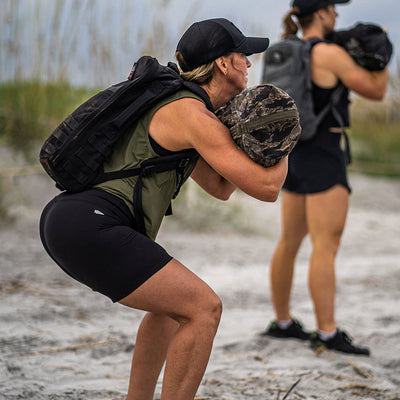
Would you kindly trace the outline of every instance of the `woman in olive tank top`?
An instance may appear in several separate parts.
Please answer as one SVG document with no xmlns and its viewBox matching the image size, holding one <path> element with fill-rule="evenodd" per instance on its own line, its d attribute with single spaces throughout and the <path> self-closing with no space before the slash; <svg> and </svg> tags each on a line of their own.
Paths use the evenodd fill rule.
<svg viewBox="0 0 400 400">
<path fill-rule="evenodd" d="M 60 195 L 48 204 L 42 214 L 40 230 L 44 247 L 59 266 L 75 279 L 125 306 L 147 312 L 138 331 L 134 351 L 127 400 L 152 400 L 160 372 L 166 360 L 161 396 L 161 400 L 193 400 L 206 368 L 222 311 L 221 300 L 208 285 L 181 263 L 166 252 L 155 240 L 160 223 L 172 197 L 176 176 L 175 171 L 167 171 L 149 177 L 142 189 L 144 215 L 147 236 L 135 230 L 135 217 L 127 194 L 134 185 L 134 178 L 111 184 L 107 183 L 81 193 Z M 135 134 L 127 135 L 105 167 L 112 165 L 124 168 L 164 153 L 195 149 L 199 155 L 198 160 L 185 166 L 184 179 L 190 177 L 217 199 L 227 200 L 237 187 L 251 196 L 264 201 L 276 201 L 287 172 L 287 156 L 272 167 L 265 168 L 254 162 L 235 145 L 229 131 L 205 105 L 201 99 L 188 92 L 180 91 L 138 120 Z M 214 108 L 218 108 L 247 87 L 247 69 L 252 65 L 246 56 L 265 51 L 270 41 L 266 38 L 245 37 L 231 22 L 224 19 L 213 19 L 194 23 L 184 34 L 178 44 L 176 55 L 182 71 L 182 77 L 199 85 L 209 97 Z"/>
</svg>

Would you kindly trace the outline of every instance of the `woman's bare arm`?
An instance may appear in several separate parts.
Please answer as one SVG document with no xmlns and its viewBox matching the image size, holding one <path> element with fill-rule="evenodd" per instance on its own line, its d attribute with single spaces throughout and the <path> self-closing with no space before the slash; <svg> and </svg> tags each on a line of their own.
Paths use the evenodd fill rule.
<svg viewBox="0 0 400 400">
<path fill-rule="evenodd" d="M 228 200 L 230 196 L 235 190 L 237 187 L 228 181 L 215 171 L 206 163 L 204 159 L 200 157 L 197 163 L 195 168 L 192 172 L 191 177 L 194 181 L 208 193 L 213 196 L 221 200 Z"/>
<path fill-rule="evenodd" d="M 381 71 L 369 71 L 359 66 L 343 48 L 335 44 L 320 43 L 314 46 L 312 54 L 312 77 L 314 82 L 320 86 L 331 87 L 339 80 L 349 89 L 366 98 L 380 100 L 385 96 L 389 76 L 387 67 Z"/>
<path fill-rule="evenodd" d="M 183 98 L 161 108 L 154 116 L 150 126 L 150 134 L 161 146 L 173 151 L 181 150 L 187 148 L 195 148 L 210 167 L 207 173 L 206 166 L 200 164 L 199 169 L 194 176 L 199 184 L 208 191 L 217 192 L 215 184 L 219 183 L 226 187 L 220 191 L 231 190 L 228 185 L 217 176 L 222 177 L 232 185 L 239 188 L 251 196 L 264 201 L 275 201 L 284 182 L 287 172 L 287 159 L 282 160 L 273 167 L 265 168 L 255 163 L 242 151 L 234 143 L 227 128 L 222 124 L 214 114 L 207 110 L 203 103 L 193 98 Z M 210 183 L 206 182 L 211 179 Z"/>
</svg>

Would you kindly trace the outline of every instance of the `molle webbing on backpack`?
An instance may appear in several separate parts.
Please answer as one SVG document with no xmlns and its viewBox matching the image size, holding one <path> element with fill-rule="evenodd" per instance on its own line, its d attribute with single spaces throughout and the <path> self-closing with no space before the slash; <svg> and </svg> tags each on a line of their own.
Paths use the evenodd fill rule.
<svg viewBox="0 0 400 400">
<path fill-rule="evenodd" d="M 58 126 L 42 146 L 40 153 L 40 161 L 44 169 L 55 182 L 58 189 L 70 192 L 78 192 L 91 188 L 96 184 L 110 180 L 139 175 L 141 179 L 148 175 L 150 170 L 155 172 L 176 169 L 180 164 L 180 160 L 187 160 L 188 152 L 178 152 L 169 158 L 165 156 L 157 157 L 157 161 L 146 160 L 145 167 L 141 167 L 119 171 L 104 172 L 103 165 L 105 161 L 111 154 L 115 145 L 144 114 L 161 100 L 175 93 L 181 89 L 187 89 L 202 99 L 209 110 L 213 112 L 213 107 L 207 93 L 199 86 L 180 77 L 178 67 L 174 64 L 169 62 L 167 66 L 161 66 L 155 58 L 143 56 L 133 66 L 129 79 L 112 86 L 98 93 L 81 105 Z M 178 178 L 176 191 L 177 193 L 182 179 Z M 136 218 L 144 218 L 138 214 Z M 152 163 L 157 165 L 152 167 Z"/>
</svg>

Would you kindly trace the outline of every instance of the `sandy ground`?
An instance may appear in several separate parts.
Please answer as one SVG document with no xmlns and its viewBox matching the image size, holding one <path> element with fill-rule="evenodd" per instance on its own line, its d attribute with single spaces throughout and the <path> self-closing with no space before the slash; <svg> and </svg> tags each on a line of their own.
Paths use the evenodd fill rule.
<svg viewBox="0 0 400 400">
<path fill-rule="evenodd" d="M 267 205 L 239 194 L 232 200 L 243 205 L 244 220 L 255 226 L 261 234 L 245 235 L 225 227 L 209 232 L 190 232 L 166 220 L 158 239 L 175 256 L 211 285 L 223 300 L 224 312 L 207 371 L 198 393 L 198 399 L 238 400 L 243 399 L 356 399 L 393 400 L 400 397 L 400 181 L 370 178 L 360 175 L 351 175 L 353 191 L 350 213 L 337 263 L 337 320 L 341 328 L 346 329 L 360 343 L 371 347 L 371 357 L 353 356 L 330 352 L 317 355 L 303 342 L 267 338 L 260 335 L 273 316 L 269 295 L 268 266 L 279 232 L 279 202 Z M 45 178 L 28 176 L 5 180 L 8 189 L 25 188 L 12 195 L 13 213 L 18 216 L 14 225 L 1 227 L 0 235 L 0 399 L 63 400 L 86 400 L 123 399 L 127 389 L 130 363 L 137 328 L 143 314 L 111 302 L 72 280 L 62 272 L 45 253 L 38 238 L 37 227 L 39 211 L 55 191 Z M 311 330 L 315 327 L 306 281 L 309 243 L 305 242 L 299 254 L 293 293 L 293 314 Z M 160 397 L 161 381 L 156 390 L 156 398 Z"/>
</svg>

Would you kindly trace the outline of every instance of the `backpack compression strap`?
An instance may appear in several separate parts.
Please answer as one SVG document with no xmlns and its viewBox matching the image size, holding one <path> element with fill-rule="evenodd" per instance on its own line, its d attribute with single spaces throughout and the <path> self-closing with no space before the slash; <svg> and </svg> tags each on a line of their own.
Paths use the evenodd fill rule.
<svg viewBox="0 0 400 400">
<path fill-rule="evenodd" d="M 175 154 L 149 159 L 142 162 L 139 176 L 134 188 L 133 201 L 135 220 L 135 229 L 146 236 L 145 222 L 144 221 L 142 203 L 142 178 L 146 177 L 150 177 L 157 173 L 176 169 L 176 187 L 172 199 L 175 199 L 178 194 L 183 183 L 185 169 L 190 161 L 198 157 L 198 153 L 194 150 L 187 150 Z M 165 215 L 172 215 L 171 206 L 170 204 Z"/>
<path fill-rule="evenodd" d="M 178 152 L 175 154 L 157 157 L 145 160 L 141 163 L 140 167 L 110 172 L 104 172 L 99 175 L 93 185 L 116 179 L 121 179 L 135 176 L 139 176 L 134 188 L 133 202 L 136 230 L 145 235 L 146 235 L 142 204 L 142 178 L 150 177 L 158 173 L 176 169 L 176 187 L 172 198 L 175 199 L 177 196 L 183 183 L 185 169 L 191 160 L 195 159 L 198 155 L 197 151 L 192 149 Z M 171 205 L 167 211 L 166 215 L 171 215 Z"/>
</svg>

